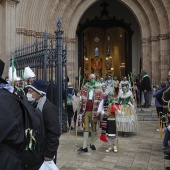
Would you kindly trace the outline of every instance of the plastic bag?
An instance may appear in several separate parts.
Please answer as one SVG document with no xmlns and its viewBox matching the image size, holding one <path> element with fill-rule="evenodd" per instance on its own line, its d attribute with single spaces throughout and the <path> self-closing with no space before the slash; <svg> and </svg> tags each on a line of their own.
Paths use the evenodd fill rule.
<svg viewBox="0 0 170 170">
<path fill-rule="evenodd" d="M 39 170 L 59 170 L 59 169 L 54 163 L 54 161 L 44 161 Z"/>
</svg>

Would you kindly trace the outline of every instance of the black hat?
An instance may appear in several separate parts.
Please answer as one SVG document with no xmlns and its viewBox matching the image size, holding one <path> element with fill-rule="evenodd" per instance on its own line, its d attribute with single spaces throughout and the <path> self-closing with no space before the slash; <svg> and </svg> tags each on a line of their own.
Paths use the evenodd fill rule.
<svg viewBox="0 0 170 170">
<path fill-rule="evenodd" d="M 4 70 L 4 68 L 5 64 L 0 58 L 0 76 L 1 78 Z"/>
<path fill-rule="evenodd" d="M 46 95 L 47 87 L 47 85 L 45 81 L 41 80 L 35 80 L 32 84 L 27 86 L 28 87 L 32 88 L 33 90 L 41 94 L 42 95 Z"/>
</svg>

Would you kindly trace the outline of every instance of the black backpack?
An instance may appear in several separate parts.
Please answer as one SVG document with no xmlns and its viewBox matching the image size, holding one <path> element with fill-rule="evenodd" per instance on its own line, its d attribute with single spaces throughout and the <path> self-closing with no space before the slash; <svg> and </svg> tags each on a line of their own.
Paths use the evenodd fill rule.
<svg viewBox="0 0 170 170">
<path fill-rule="evenodd" d="M 29 166 L 33 165 L 38 162 L 41 162 L 43 158 L 43 146 L 45 138 L 45 130 L 44 126 L 43 115 L 39 108 L 34 108 L 27 99 L 26 96 L 23 96 L 22 99 L 21 99 L 16 96 L 16 98 L 20 104 L 21 107 L 23 112 L 24 127 L 25 133 L 25 139 L 23 147 L 22 156 L 22 164 L 26 165 L 24 166 Z"/>
</svg>

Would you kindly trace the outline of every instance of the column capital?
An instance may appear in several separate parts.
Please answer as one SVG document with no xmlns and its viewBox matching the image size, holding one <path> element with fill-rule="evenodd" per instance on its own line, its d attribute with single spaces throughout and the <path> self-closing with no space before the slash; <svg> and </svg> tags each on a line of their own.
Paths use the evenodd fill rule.
<svg viewBox="0 0 170 170">
<path fill-rule="evenodd" d="M 9 3 L 15 4 L 20 2 L 20 0 L 0 0 L 0 4 L 4 5 L 6 2 Z"/>
</svg>

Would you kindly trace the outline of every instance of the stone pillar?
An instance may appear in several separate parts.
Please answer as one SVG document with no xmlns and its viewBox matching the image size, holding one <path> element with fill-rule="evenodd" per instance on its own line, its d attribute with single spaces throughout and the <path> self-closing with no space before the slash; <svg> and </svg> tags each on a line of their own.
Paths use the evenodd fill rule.
<svg viewBox="0 0 170 170">
<path fill-rule="evenodd" d="M 76 42 L 74 38 L 70 39 L 68 39 L 68 42 L 67 49 L 68 47 L 67 52 L 67 70 L 69 70 L 67 73 L 69 78 L 75 88 L 75 63 L 76 65 L 75 60 L 76 62 L 75 57 L 75 46 Z"/>
<path fill-rule="evenodd" d="M 19 1 L 20 0 L 2 0 L 0 3 L 2 10 L 2 19 L 1 24 L 2 22 L 1 30 L 2 36 L 1 34 L 2 42 L 1 44 L 2 48 L 2 55 L 1 53 L 2 58 L 5 62 L 6 64 L 3 77 L 7 75 L 8 73 L 8 68 L 10 64 L 11 53 L 12 53 L 15 47 L 15 43 L 16 29 L 16 6 Z"/>
<path fill-rule="evenodd" d="M 159 52 L 159 40 L 157 36 L 153 36 L 152 38 L 151 36 L 151 63 L 150 67 L 151 69 L 152 83 L 151 81 L 152 85 L 160 84 L 160 70 L 159 66 L 160 68 Z"/>
<path fill-rule="evenodd" d="M 170 68 L 169 65 L 170 64 L 168 50 L 168 40 L 169 42 L 168 35 L 166 34 L 164 35 L 160 35 L 160 51 L 159 53 L 160 57 L 159 55 L 160 59 L 160 73 L 161 81 L 165 81 L 166 83 L 166 76 Z"/>
<path fill-rule="evenodd" d="M 150 77 L 151 75 L 151 52 L 150 48 L 151 50 L 151 46 L 149 40 L 150 39 L 143 38 L 142 41 L 142 70 L 145 70 L 149 75 Z"/>
</svg>

